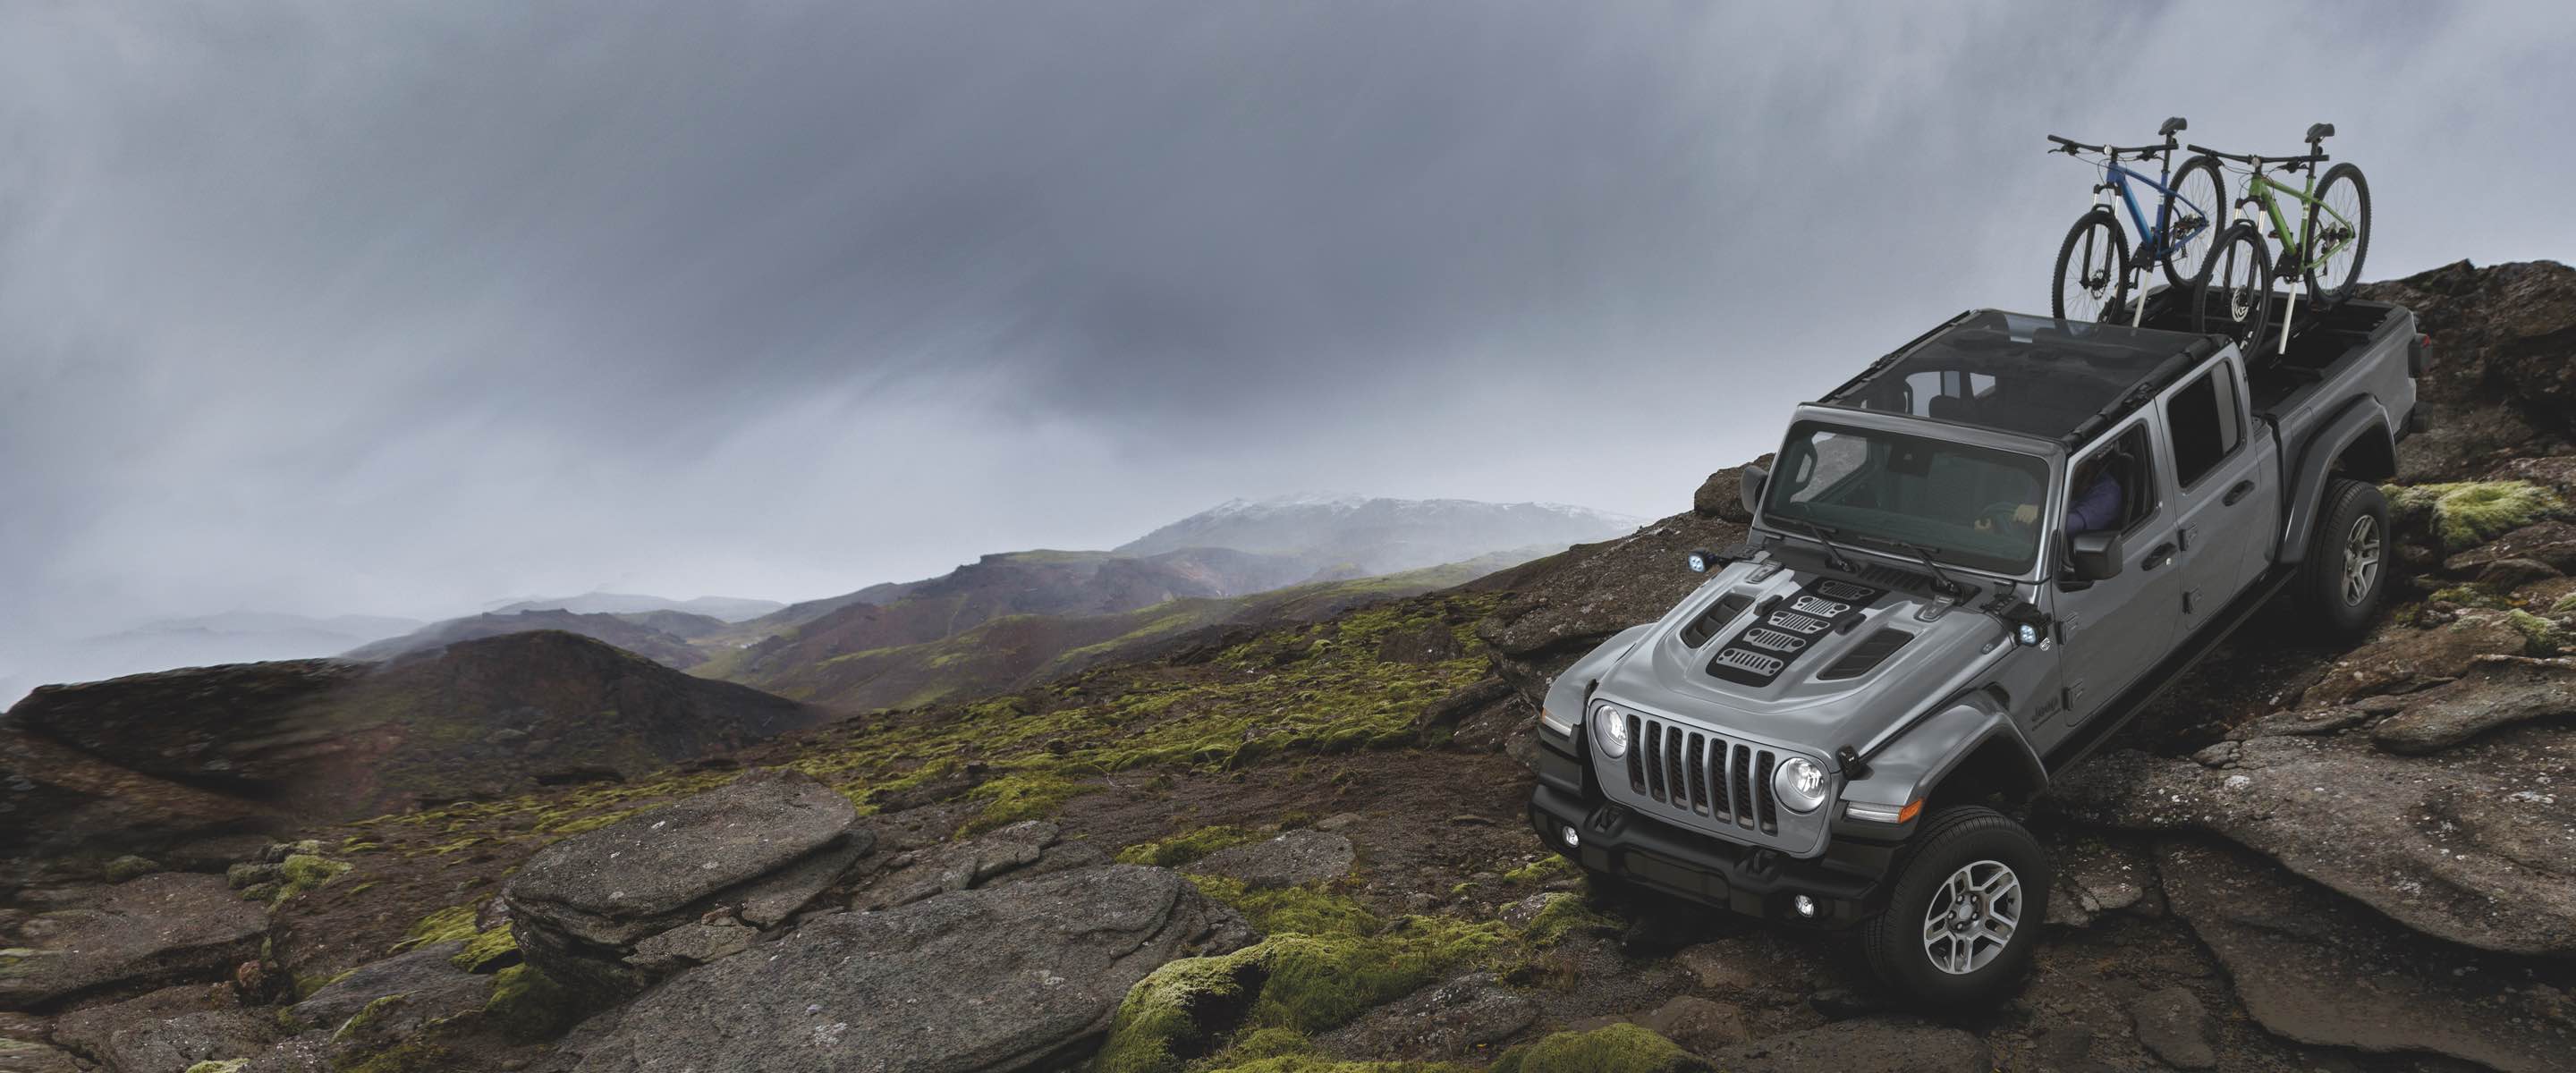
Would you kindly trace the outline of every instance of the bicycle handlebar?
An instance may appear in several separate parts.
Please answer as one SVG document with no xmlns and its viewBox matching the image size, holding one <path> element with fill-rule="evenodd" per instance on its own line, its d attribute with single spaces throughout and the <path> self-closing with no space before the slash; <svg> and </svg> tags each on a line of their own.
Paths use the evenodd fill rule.
<svg viewBox="0 0 2576 1073">
<path fill-rule="evenodd" d="M 2227 153 L 2196 144 L 2185 146 L 2192 151 L 2213 157 L 2251 165 L 2259 162 L 2266 165 L 2295 165 L 2320 162 L 2330 159 L 2327 153 L 2315 153 L 2302 155 L 2271 157 L 2259 157 L 2249 154 L 2237 154 Z"/>
<path fill-rule="evenodd" d="M 2048 140 L 2064 147 L 2060 150 L 2071 155 L 2079 151 L 2095 152 L 2110 155 L 2141 155 L 2157 152 L 2169 151 L 2176 147 L 2176 143 L 2170 139 L 2163 143 L 2142 146 L 2128 147 L 2081 143 L 2054 134 L 2045 136 Z"/>
</svg>

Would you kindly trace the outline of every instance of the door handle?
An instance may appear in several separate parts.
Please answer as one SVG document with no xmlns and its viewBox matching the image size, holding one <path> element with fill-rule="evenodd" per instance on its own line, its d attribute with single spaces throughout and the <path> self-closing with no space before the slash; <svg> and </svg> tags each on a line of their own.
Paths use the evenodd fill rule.
<svg viewBox="0 0 2576 1073">
<path fill-rule="evenodd" d="M 2223 505 L 2234 506 L 2254 489 L 2255 483 L 2250 479 L 2239 482 L 2230 489 L 2223 498 Z"/>
<path fill-rule="evenodd" d="M 2172 561 L 2177 550 L 2176 544 L 2169 542 L 2152 549 L 2141 563 L 2141 570 L 2153 570 Z"/>
</svg>

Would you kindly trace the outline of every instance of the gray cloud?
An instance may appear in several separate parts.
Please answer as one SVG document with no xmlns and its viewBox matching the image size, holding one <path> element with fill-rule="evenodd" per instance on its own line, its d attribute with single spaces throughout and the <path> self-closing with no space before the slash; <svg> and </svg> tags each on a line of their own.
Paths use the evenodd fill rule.
<svg viewBox="0 0 2576 1073">
<path fill-rule="evenodd" d="M 986 549 L 1110 544 L 1219 498 L 1314 488 L 1575 501 L 1650 516 L 1676 509 L 1698 475 L 1765 449 L 1784 407 L 1960 307 L 2043 305 L 2048 254 L 2086 199 L 2083 170 L 2039 154 L 2041 132 L 2142 139 L 2168 113 L 2211 141 L 2287 150 L 2310 120 L 2337 121 L 2336 151 L 2369 169 L 2380 212 L 2373 276 L 2455 260 L 2567 256 L 2576 214 L 2558 194 L 2576 19 L 2554 5 L 2083 8 L 2026 1 L 1965 9 L 1518 4 L 787 4 L 435 3 L 15 4 L 0 24 L 0 603 L 63 630 L 236 607 L 433 614 L 495 595 L 604 586 L 797 598 L 932 571 Z"/>
</svg>

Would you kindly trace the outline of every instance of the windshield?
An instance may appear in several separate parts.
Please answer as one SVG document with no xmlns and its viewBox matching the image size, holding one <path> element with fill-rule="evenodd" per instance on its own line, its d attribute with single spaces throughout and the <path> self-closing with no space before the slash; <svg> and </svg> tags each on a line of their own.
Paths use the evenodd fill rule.
<svg viewBox="0 0 2576 1073">
<path fill-rule="evenodd" d="M 2041 457 L 1890 432 L 1799 421 L 1792 428 L 1765 493 L 1764 516 L 1795 532 L 1801 522 L 1833 529 L 1839 541 L 1889 549 L 1892 541 L 1938 548 L 1937 559 L 1974 569 L 2017 575 L 2029 569 L 2038 548 L 2048 469 Z"/>
</svg>

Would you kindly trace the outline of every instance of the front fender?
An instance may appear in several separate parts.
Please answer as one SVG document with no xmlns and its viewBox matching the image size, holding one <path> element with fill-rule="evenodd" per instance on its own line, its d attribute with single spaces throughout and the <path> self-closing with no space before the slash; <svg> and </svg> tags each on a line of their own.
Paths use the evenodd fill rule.
<svg viewBox="0 0 2576 1073">
<path fill-rule="evenodd" d="M 2384 406 L 2375 398 L 2365 395 L 2350 401 L 2333 419 L 2311 437 L 2292 471 L 2293 487 L 2285 504 L 2286 522 L 2277 561 L 2285 565 L 2302 561 L 2308 548 L 2309 538 L 2321 509 L 2324 489 L 2336 460 L 2363 437 L 2371 437 L 2393 457 L 2394 451 L 2393 425 Z"/>
<path fill-rule="evenodd" d="M 1898 808 L 1926 798 L 1945 778 L 1991 743 L 1999 742 L 2034 792 L 2047 786 L 2046 769 L 2013 720 L 1987 693 L 1976 693 L 1957 701 L 1885 745 L 1868 762 L 1868 777 L 1846 782 L 1842 797 L 1844 801 Z"/>
<path fill-rule="evenodd" d="M 1594 686 L 1607 670 L 1643 640 L 1657 623 L 1650 622 L 1637 625 L 1614 635 L 1558 675 L 1550 685 L 1542 705 L 1542 720 L 1566 727 L 1569 735 L 1580 726 L 1586 705 Z"/>
</svg>

